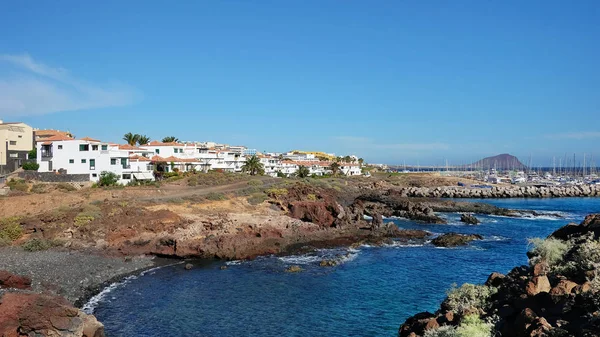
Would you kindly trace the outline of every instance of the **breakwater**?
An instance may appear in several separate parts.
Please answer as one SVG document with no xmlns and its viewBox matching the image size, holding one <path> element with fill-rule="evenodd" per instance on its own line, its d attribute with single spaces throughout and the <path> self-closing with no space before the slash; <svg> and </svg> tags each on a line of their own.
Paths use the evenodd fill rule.
<svg viewBox="0 0 600 337">
<path fill-rule="evenodd" d="M 398 190 L 402 196 L 411 197 L 453 198 L 542 198 L 565 197 L 596 197 L 600 196 L 600 185 L 544 186 L 533 186 L 500 185 L 489 188 L 478 188 L 457 186 L 437 187 L 405 187 Z"/>
</svg>

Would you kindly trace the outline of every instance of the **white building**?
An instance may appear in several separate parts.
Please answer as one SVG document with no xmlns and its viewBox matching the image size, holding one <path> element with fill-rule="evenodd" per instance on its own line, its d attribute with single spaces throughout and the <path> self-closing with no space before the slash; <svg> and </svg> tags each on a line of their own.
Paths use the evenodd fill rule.
<svg viewBox="0 0 600 337">
<path fill-rule="evenodd" d="M 38 172 L 58 172 L 66 174 L 89 174 L 90 181 L 98 181 L 102 171 L 114 172 L 119 178 L 119 183 L 126 184 L 134 180 L 154 180 L 153 167 L 145 156 L 151 154 L 147 150 L 130 146 L 113 144 L 89 138 L 73 139 L 59 135 L 55 137 L 51 137 L 42 142 L 37 142 L 37 161 L 40 166 Z"/>
</svg>

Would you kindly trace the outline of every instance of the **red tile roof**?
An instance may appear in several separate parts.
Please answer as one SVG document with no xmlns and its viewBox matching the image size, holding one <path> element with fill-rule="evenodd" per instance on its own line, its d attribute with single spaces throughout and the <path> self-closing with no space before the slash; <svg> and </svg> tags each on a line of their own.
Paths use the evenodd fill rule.
<svg viewBox="0 0 600 337">
<path fill-rule="evenodd" d="M 149 143 L 141 146 L 184 146 L 184 144 L 173 142 L 165 143 L 158 141 L 153 141 Z"/>
<path fill-rule="evenodd" d="M 65 135 L 59 134 L 43 139 L 43 141 L 47 142 L 58 141 L 69 141 L 76 140 L 72 138 Z"/>
<path fill-rule="evenodd" d="M 79 140 L 81 140 L 93 142 L 102 142 L 99 140 L 88 137 L 84 137 Z"/>
<path fill-rule="evenodd" d="M 151 159 L 149 159 L 149 158 L 138 155 L 134 155 L 129 157 L 130 160 L 145 161 L 151 161 Z"/>
</svg>

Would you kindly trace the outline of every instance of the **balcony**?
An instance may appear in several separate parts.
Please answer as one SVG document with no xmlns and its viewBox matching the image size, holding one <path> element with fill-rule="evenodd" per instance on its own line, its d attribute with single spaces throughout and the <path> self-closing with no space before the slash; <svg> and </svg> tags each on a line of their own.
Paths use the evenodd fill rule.
<svg viewBox="0 0 600 337">
<path fill-rule="evenodd" d="M 46 158 L 53 157 L 53 155 L 52 150 L 42 150 L 41 153 L 42 158 Z"/>
<path fill-rule="evenodd" d="M 131 165 L 122 165 L 122 168 L 125 169 L 131 169 Z"/>
</svg>

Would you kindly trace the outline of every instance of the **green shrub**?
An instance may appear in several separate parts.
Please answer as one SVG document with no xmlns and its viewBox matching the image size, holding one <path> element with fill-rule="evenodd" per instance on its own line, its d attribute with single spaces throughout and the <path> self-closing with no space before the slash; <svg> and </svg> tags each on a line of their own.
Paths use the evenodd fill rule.
<svg viewBox="0 0 600 337">
<path fill-rule="evenodd" d="M 457 337 L 459 336 L 457 332 L 455 327 L 446 325 L 440 327 L 436 329 L 432 329 L 425 331 L 424 336 L 425 337 Z"/>
<path fill-rule="evenodd" d="M 225 200 L 228 199 L 227 196 L 222 193 L 218 193 L 213 192 L 209 193 L 204 197 L 208 200 L 217 201 Z"/>
<path fill-rule="evenodd" d="M 25 250 L 31 252 L 46 250 L 54 246 L 56 246 L 56 243 L 52 241 L 44 239 L 33 238 L 24 243 L 21 247 Z"/>
<path fill-rule="evenodd" d="M 29 191 L 29 187 L 25 180 L 21 179 L 11 179 L 5 184 L 10 187 L 10 190 L 15 190 L 25 192 Z"/>
<path fill-rule="evenodd" d="M 12 241 L 6 238 L 0 237 L 0 248 L 10 245 L 12 242 Z"/>
<path fill-rule="evenodd" d="M 23 234 L 23 230 L 19 223 L 19 217 L 9 217 L 0 220 L 0 239 L 10 242 L 14 241 L 20 238 Z"/>
<path fill-rule="evenodd" d="M 60 183 L 56 185 L 57 189 L 65 191 L 74 191 L 78 189 L 72 185 L 68 183 Z"/>
<path fill-rule="evenodd" d="M 198 178 L 197 176 L 193 176 L 189 178 L 188 179 L 188 186 L 197 186 L 198 184 Z"/>
<path fill-rule="evenodd" d="M 308 200 L 311 201 L 316 201 L 318 199 L 316 195 L 314 194 L 308 194 L 307 197 Z"/>
<path fill-rule="evenodd" d="M 166 179 L 175 177 L 179 176 L 179 173 L 177 172 L 167 172 L 163 173 L 163 178 Z"/>
<path fill-rule="evenodd" d="M 251 205 L 257 205 L 262 203 L 268 199 L 267 195 L 263 193 L 255 193 L 248 197 L 247 200 Z"/>
<path fill-rule="evenodd" d="M 33 161 L 27 161 L 22 164 L 23 171 L 24 170 L 32 171 L 36 171 L 38 170 L 40 165 L 37 162 Z"/>
<path fill-rule="evenodd" d="M 287 178 L 287 175 L 280 171 L 276 171 L 278 172 L 276 174 L 278 178 Z"/>
<path fill-rule="evenodd" d="M 473 315 L 468 315 L 463 318 L 460 324 L 456 330 L 458 337 L 490 337 L 492 333 L 492 324 L 482 321 L 478 315 L 471 314 Z"/>
<path fill-rule="evenodd" d="M 466 283 L 457 289 L 455 283 L 448 292 L 446 300 L 444 301 L 444 305 L 448 307 L 452 312 L 461 313 L 465 310 L 473 308 L 479 308 L 486 310 L 489 305 L 489 298 L 497 291 L 496 288 L 483 285 L 477 285 Z"/>
<path fill-rule="evenodd" d="M 250 186 L 259 186 L 263 185 L 263 182 L 259 180 L 251 180 L 246 183 Z"/>
<path fill-rule="evenodd" d="M 98 186 L 113 186 L 117 185 L 119 179 L 118 175 L 112 172 L 107 171 L 103 171 L 100 175 L 98 183 L 97 182 Z"/>
<path fill-rule="evenodd" d="M 265 191 L 265 193 L 269 196 L 275 198 L 279 198 L 277 197 L 283 196 L 288 194 L 288 190 L 284 188 L 272 188 Z"/>
<path fill-rule="evenodd" d="M 533 246 L 532 250 L 529 252 L 534 256 L 530 258 L 530 264 L 534 265 L 544 260 L 551 268 L 557 266 L 562 261 L 564 254 L 572 247 L 566 242 L 553 238 L 542 239 L 538 238 L 528 239 L 529 244 Z"/>
<path fill-rule="evenodd" d="M 85 225 L 97 219 L 102 217 L 102 213 L 101 209 L 97 206 L 90 204 L 83 207 L 82 211 L 74 218 L 74 224 L 77 228 Z"/>
<path fill-rule="evenodd" d="M 46 193 L 46 185 L 44 184 L 34 184 L 31 188 L 31 192 L 34 193 L 39 194 Z"/>
</svg>

